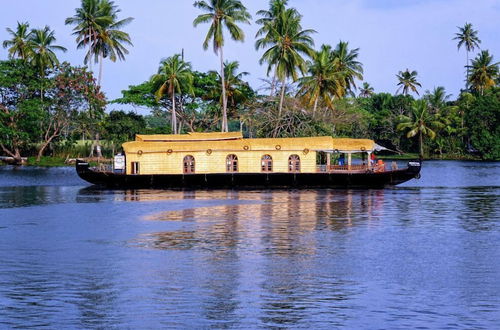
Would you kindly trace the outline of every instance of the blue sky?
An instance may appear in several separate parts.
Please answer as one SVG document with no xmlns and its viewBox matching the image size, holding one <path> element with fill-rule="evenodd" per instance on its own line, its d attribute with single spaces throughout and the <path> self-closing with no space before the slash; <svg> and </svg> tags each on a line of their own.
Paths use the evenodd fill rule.
<svg viewBox="0 0 500 330">
<path fill-rule="evenodd" d="M 470 21 L 479 32 L 482 47 L 494 54 L 496 62 L 500 60 L 500 0 L 290 0 L 290 5 L 297 8 L 303 15 L 303 27 L 315 29 L 318 33 L 314 36 L 317 49 L 323 43 L 334 45 L 340 40 L 349 41 L 351 47 L 360 49 L 360 61 L 364 64 L 365 80 L 374 86 L 376 92 L 395 92 L 397 82 L 395 76 L 398 71 L 408 68 L 417 71 L 424 90 L 443 85 L 450 94 L 456 95 L 464 84 L 465 50 L 457 51 L 456 42 L 452 40 L 458 26 Z M 156 71 L 160 60 L 184 49 L 186 60 L 190 61 L 195 69 L 201 71 L 218 69 L 218 59 L 211 50 L 204 51 L 201 46 L 208 26 L 193 28 L 192 21 L 199 11 L 192 6 L 193 0 L 115 0 L 121 9 L 123 17 L 133 16 L 135 20 L 124 29 L 130 34 L 134 44 L 125 62 L 104 62 L 103 88 L 110 100 L 121 96 L 120 91 L 133 84 L 138 84 L 149 78 Z M 59 55 L 61 59 L 81 66 L 85 51 L 76 49 L 71 27 L 63 25 L 65 18 L 73 15 L 81 0 L 28 0 L 4 1 L 0 13 L 0 42 L 7 38 L 6 27 L 14 28 L 17 21 L 29 21 L 34 28 L 48 25 L 55 30 L 58 43 L 68 48 L 69 52 Z M 254 25 L 244 26 L 246 37 L 245 43 L 227 42 L 225 52 L 226 59 L 240 61 L 240 69 L 251 73 L 248 79 L 255 89 L 263 84 L 259 79 L 265 77 L 265 68 L 257 64 L 261 54 L 254 49 L 254 36 L 258 26 Z M 257 10 L 267 8 L 268 0 L 242 0 L 254 17 Z M 0 59 L 7 59 L 7 52 L 3 47 L 0 51 Z"/>
</svg>

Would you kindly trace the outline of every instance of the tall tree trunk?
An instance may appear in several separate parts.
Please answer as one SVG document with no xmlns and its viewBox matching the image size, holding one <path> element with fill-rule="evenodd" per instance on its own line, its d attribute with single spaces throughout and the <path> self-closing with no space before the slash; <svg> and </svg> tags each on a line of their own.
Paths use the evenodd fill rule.
<svg viewBox="0 0 500 330">
<path fill-rule="evenodd" d="M 89 45 L 89 49 L 88 53 L 90 54 L 89 59 L 89 70 L 92 74 L 93 76 L 93 70 L 92 72 L 93 68 L 92 63 L 93 59 L 92 54 L 92 47 L 90 43 Z"/>
<path fill-rule="evenodd" d="M 318 102 L 319 97 L 320 96 L 316 97 L 313 108 L 313 118 L 314 118 L 316 113 Z"/>
<path fill-rule="evenodd" d="M 275 92 L 276 83 L 277 77 L 277 69 L 275 66 L 274 74 L 272 79 L 271 86 L 270 97 L 273 97 Z"/>
<path fill-rule="evenodd" d="M 222 84 L 222 101 L 223 111 L 222 128 L 221 132 L 228 132 L 227 105 L 226 93 L 225 84 L 224 63 L 223 58 L 223 47 L 220 47 L 221 76 Z"/>
<path fill-rule="evenodd" d="M 175 103 L 175 93 L 176 92 L 172 91 L 172 114 L 171 118 L 172 124 L 171 122 L 172 132 L 173 134 L 177 134 L 177 121 Z"/>
<path fill-rule="evenodd" d="M 424 155 L 423 146 L 423 136 L 422 131 L 419 131 L 419 139 L 420 159 L 423 159 Z"/>
<path fill-rule="evenodd" d="M 469 68 L 468 66 L 469 62 L 468 51 L 466 51 L 466 91 L 470 90 L 469 89 Z"/>
<path fill-rule="evenodd" d="M 103 57 L 102 52 L 99 56 L 99 69 L 98 84 L 99 88 L 101 86 L 101 82 L 103 69 Z"/>
<path fill-rule="evenodd" d="M 285 88 L 285 81 L 282 81 L 282 83 L 280 99 L 278 111 L 278 117 L 281 118 L 282 109 L 284 100 Z"/>
</svg>

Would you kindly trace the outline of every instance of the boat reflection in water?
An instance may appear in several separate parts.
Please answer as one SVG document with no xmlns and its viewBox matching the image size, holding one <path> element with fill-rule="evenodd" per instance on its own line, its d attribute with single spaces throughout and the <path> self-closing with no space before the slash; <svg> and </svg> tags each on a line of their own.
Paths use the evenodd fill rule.
<svg viewBox="0 0 500 330">
<path fill-rule="evenodd" d="M 223 200 L 228 198 L 241 202 L 236 204 L 193 208 L 155 213 L 143 217 L 147 221 L 176 221 L 195 222 L 193 231 L 176 231 L 147 234 L 135 241 L 140 246 L 160 249 L 183 248 L 199 248 L 214 251 L 240 247 L 255 248 L 255 252 L 287 255 L 296 254 L 314 254 L 316 243 L 308 239 L 306 233 L 314 230 L 329 229 L 335 231 L 342 231 L 361 222 L 370 226 L 377 226 L 384 201 L 384 190 L 352 191 L 298 191 L 247 192 L 229 191 L 200 191 L 178 192 L 170 192 L 168 198 L 202 199 Z M 129 191 L 124 195 L 127 200 L 148 201 L 163 199 L 161 194 L 143 194 L 139 191 Z M 266 251 L 257 250 L 266 246 Z"/>
<path fill-rule="evenodd" d="M 226 192 L 199 191 L 195 192 L 176 192 L 177 198 L 196 199 L 227 199 L 244 201 L 244 204 L 222 205 L 153 213 L 143 217 L 144 221 L 184 223 L 179 230 L 166 231 L 143 234 L 128 243 L 132 246 L 140 248 L 176 251 L 191 250 L 189 254 L 194 260 L 186 262 L 199 271 L 193 282 L 206 292 L 202 303 L 205 316 L 212 320 L 224 320 L 226 326 L 238 326 L 240 309 L 257 308 L 264 324 L 295 325 L 309 317 L 309 309 L 326 308 L 335 302 L 329 318 L 342 317 L 344 308 L 357 292 L 353 289 L 354 279 L 347 280 L 350 264 L 321 258 L 321 265 L 317 260 L 326 250 L 330 253 L 341 252 L 345 248 L 344 241 L 349 240 L 348 229 L 358 225 L 378 227 L 386 193 L 382 190 L 349 191 L 318 191 Z M 131 191 L 127 198 L 144 201 L 155 199 L 150 195 Z M 167 283 L 173 280 L 171 274 L 165 274 Z M 326 237 L 318 232 L 330 233 L 330 240 Z M 340 318 L 338 325 L 343 324 Z"/>
</svg>

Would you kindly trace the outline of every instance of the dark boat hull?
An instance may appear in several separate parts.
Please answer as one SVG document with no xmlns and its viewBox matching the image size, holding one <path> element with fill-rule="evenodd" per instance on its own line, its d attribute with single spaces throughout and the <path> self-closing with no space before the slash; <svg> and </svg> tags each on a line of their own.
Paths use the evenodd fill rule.
<svg viewBox="0 0 500 330">
<path fill-rule="evenodd" d="M 78 175 L 84 180 L 93 184 L 113 188 L 151 188 L 174 189 L 219 188 L 244 189 L 263 188 L 379 188 L 395 186 L 419 176 L 421 167 L 420 162 L 410 162 L 408 168 L 382 172 L 349 173 L 345 172 L 295 173 L 233 173 L 199 174 L 139 175 L 129 175 L 95 171 L 85 162 L 77 161 L 76 168 Z"/>
</svg>

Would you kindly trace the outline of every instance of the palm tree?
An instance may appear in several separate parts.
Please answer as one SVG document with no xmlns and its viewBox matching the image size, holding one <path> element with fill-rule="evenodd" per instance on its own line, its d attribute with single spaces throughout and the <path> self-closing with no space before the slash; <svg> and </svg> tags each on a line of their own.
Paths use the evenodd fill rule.
<svg viewBox="0 0 500 330">
<path fill-rule="evenodd" d="M 275 19 L 266 36 L 256 41 L 256 49 L 269 47 L 262 56 L 259 63 L 268 62 L 267 74 L 274 68 L 278 79 L 281 83 L 281 92 L 278 110 L 278 115 L 281 115 L 283 104 L 285 88 L 285 80 L 289 78 L 296 82 L 298 78 L 298 70 L 303 74 L 307 71 L 307 63 L 303 56 L 313 57 L 314 53 L 313 47 L 314 43 L 311 34 L 317 32 L 311 29 L 303 30 L 300 23 L 301 17 L 295 9 L 286 9 Z"/>
<path fill-rule="evenodd" d="M 125 59 L 125 55 L 129 53 L 124 44 L 133 46 L 129 34 L 119 29 L 133 21 L 132 17 L 119 20 L 118 18 L 118 14 L 121 10 L 115 5 L 113 1 L 105 0 L 101 0 L 99 5 L 102 11 L 107 16 L 111 17 L 111 22 L 108 24 L 102 24 L 96 38 L 94 47 L 95 63 L 99 62 L 99 68 L 98 85 L 101 85 L 103 60 L 108 57 L 112 62 L 116 62 L 117 59 L 124 61 Z"/>
<path fill-rule="evenodd" d="M 426 90 L 426 94 L 422 97 L 428 101 L 429 107 L 431 113 L 436 114 L 438 113 L 446 107 L 446 103 L 447 103 L 451 96 L 451 94 L 446 94 L 446 90 L 443 86 L 439 86 L 434 88 L 433 92 L 427 91 Z"/>
<path fill-rule="evenodd" d="M 77 49 L 89 47 L 83 62 L 87 64 L 95 52 L 94 50 L 98 34 L 102 26 L 106 26 L 112 23 L 113 19 L 110 15 L 110 12 L 105 12 L 106 7 L 101 5 L 101 0 L 81 0 L 81 7 L 75 9 L 75 15 L 71 17 L 66 18 L 65 23 L 67 25 L 75 25 L 72 34 L 76 36 Z M 90 66 L 92 66 L 92 61 L 90 61 Z"/>
<path fill-rule="evenodd" d="M 365 98 L 369 97 L 374 94 L 374 89 L 369 83 L 365 82 L 363 82 L 363 85 L 360 90 L 359 97 L 361 97 Z"/>
<path fill-rule="evenodd" d="M 273 25 L 280 16 L 286 9 L 286 5 L 288 4 L 288 0 L 269 0 L 269 10 L 261 10 L 257 12 L 257 15 L 262 17 L 256 20 L 256 24 L 262 25 L 256 33 L 255 38 L 260 37 L 264 35 L 268 35 Z M 276 84 L 276 72 L 274 72 L 271 83 L 270 87 L 270 96 L 274 95 Z M 256 49 L 259 49 L 256 43 Z"/>
<path fill-rule="evenodd" d="M 30 61 L 35 67 L 39 69 L 42 74 L 48 68 L 52 68 L 59 64 L 59 61 L 54 51 L 61 51 L 66 52 L 67 50 L 65 47 L 53 44 L 56 40 L 55 36 L 55 32 L 51 30 L 49 26 L 46 26 L 42 29 L 32 29 L 30 37 L 28 43 L 32 53 L 30 57 Z"/>
<path fill-rule="evenodd" d="M 344 90 L 344 95 L 348 92 L 353 92 L 356 88 L 355 79 L 363 80 L 363 67 L 361 63 L 357 59 L 359 55 L 359 48 L 351 50 L 348 49 L 348 42 L 340 41 L 332 52 L 331 57 L 336 72 L 341 73 L 343 77 L 345 89 Z"/>
<path fill-rule="evenodd" d="M 193 22 L 194 27 L 202 23 L 211 23 L 203 44 L 203 49 L 207 50 L 212 39 L 213 49 L 215 53 L 219 53 L 220 59 L 220 70 L 221 76 L 223 116 L 222 121 L 222 132 L 228 132 L 227 109 L 227 100 L 225 86 L 223 49 L 224 43 L 224 27 L 228 30 L 232 39 L 236 41 L 244 41 L 244 33 L 237 23 L 250 23 L 251 16 L 244 5 L 238 0 L 209 0 L 207 1 L 196 1 L 193 5 L 207 13 L 197 16 Z"/>
<path fill-rule="evenodd" d="M 419 140 L 419 153 L 421 159 L 424 155 L 423 148 L 423 140 L 424 136 L 427 136 L 434 140 L 436 134 L 434 130 L 430 127 L 438 127 L 441 125 L 429 112 L 429 105 L 425 99 L 413 101 L 412 107 L 412 111 L 410 116 L 402 116 L 401 119 L 402 122 L 397 125 L 397 130 L 409 130 L 406 137 L 411 138 L 418 135 Z"/>
<path fill-rule="evenodd" d="M 312 61 L 308 62 L 308 75 L 305 76 L 299 79 L 299 95 L 307 97 L 309 100 L 309 105 L 313 105 L 313 116 L 316 112 L 319 99 L 323 100 L 327 107 L 332 107 L 332 99 L 336 97 L 340 98 L 345 88 L 343 79 L 335 70 L 333 63 L 330 58 L 331 52 L 331 48 L 326 45 L 322 45 L 320 50 L 314 54 Z"/>
<path fill-rule="evenodd" d="M 478 49 L 481 42 L 477 35 L 479 33 L 473 29 L 472 24 L 466 22 L 463 27 L 456 27 L 459 29 L 459 33 L 455 33 L 453 40 L 458 40 L 457 47 L 459 51 L 462 46 L 465 46 L 466 52 L 466 69 L 467 67 L 466 75 L 466 89 L 468 89 L 469 77 L 469 72 L 468 68 L 469 64 L 469 52 L 474 50 L 477 46 Z"/>
<path fill-rule="evenodd" d="M 160 100 L 165 95 L 170 95 L 172 104 L 171 115 L 171 125 L 173 134 L 177 134 L 177 127 L 176 104 L 175 98 L 176 92 L 180 94 L 184 91 L 193 94 L 193 75 L 190 63 L 183 60 L 179 54 L 177 54 L 162 61 L 158 73 L 151 77 L 151 80 L 155 89 L 156 100 Z"/>
<path fill-rule="evenodd" d="M 400 86 L 396 92 L 397 94 L 401 89 L 403 95 L 408 95 L 410 90 L 411 91 L 412 91 L 419 95 L 417 88 L 417 86 L 421 88 L 421 84 L 417 81 L 417 71 L 414 70 L 410 72 L 407 68 L 403 73 L 403 71 L 399 71 L 399 72 L 396 76 L 400 82 L 396 85 Z"/>
<path fill-rule="evenodd" d="M 500 62 L 493 62 L 493 56 L 489 54 L 489 50 L 483 50 L 472 62 L 467 68 L 470 69 L 471 73 L 469 79 L 469 83 L 472 85 L 472 89 L 479 93 L 483 95 L 485 90 L 491 87 L 496 85 L 496 81 L 499 77 L 499 66 Z"/>
<path fill-rule="evenodd" d="M 99 63 L 99 68 L 98 85 L 101 85 L 102 73 L 103 59 L 109 57 L 111 61 L 116 62 L 117 59 L 124 60 L 128 51 L 123 44 L 132 45 L 129 34 L 120 30 L 124 26 L 130 23 L 134 19 L 131 17 L 119 20 L 117 15 L 121 10 L 115 5 L 113 1 L 105 0 L 82 0 L 81 7 L 76 9 L 76 14 L 72 17 L 66 19 L 65 24 L 76 25 L 73 34 L 77 36 L 77 48 L 89 47 L 83 63 L 93 62 Z"/>
<path fill-rule="evenodd" d="M 225 85 L 227 101 L 229 107 L 234 107 L 240 102 L 245 100 L 246 96 L 243 90 L 244 88 L 249 87 L 247 83 L 242 78 L 250 74 L 247 72 L 238 72 L 239 66 L 239 61 L 234 61 L 230 62 L 226 61 L 224 65 L 224 69 Z M 219 83 L 222 81 L 222 76 L 217 71 L 212 73 L 217 74 Z M 219 91 L 219 95 L 221 102 L 222 98 Z"/>
<path fill-rule="evenodd" d="M 256 34 L 256 38 L 263 35 L 267 34 L 270 30 L 274 21 L 278 18 L 281 13 L 286 10 L 286 5 L 288 4 L 288 0 L 269 0 L 269 10 L 259 10 L 256 15 L 262 17 L 256 20 L 256 24 L 262 25 Z"/>
<path fill-rule="evenodd" d="M 8 48 L 9 58 L 20 58 L 26 61 L 30 55 L 29 41 L 31 37 L 31 31 L 29 31 L 29 23 L 26 22 L 24 23 L 17 22 L 16 32 L 9 28 L 6 29 L 9 34 L 11 35 L 12 39 L 3 41 L 3 47 Z"/>
</svg>

